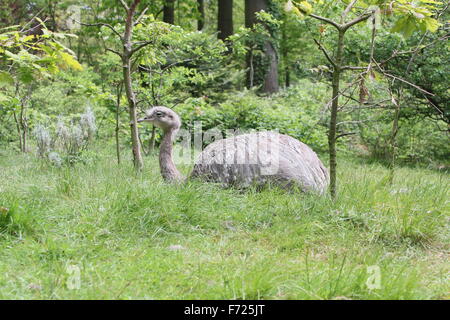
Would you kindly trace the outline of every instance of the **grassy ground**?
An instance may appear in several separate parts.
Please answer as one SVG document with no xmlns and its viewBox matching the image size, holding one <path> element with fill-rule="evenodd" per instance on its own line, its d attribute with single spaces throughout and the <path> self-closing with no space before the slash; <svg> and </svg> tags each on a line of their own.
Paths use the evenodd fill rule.
<svg viewBox="0 0 450 320">
<path fill-rule="evenodd" d="M 227 190 L 199 182 L 181 186 L 167 185 L 160 179 L 156 158 L 147 158 L 145 172 L 139 176 L 134 175 L 129 160 L 119 169 L 112 155 L 100 154 L 98 160 L 89 164 L 59 169 L 43 165 L 32 156 L 3 153 L 0 157 L 0 299 L 244 299 L 412 299 L 449 298 L 449 175 L 428 170 L 407 168 L 398 169 L 393 187 L 386 184 L 387 169 L 375 164 L 368 165 L 341 160 L 339 170 L 340 198 L 334 203 L 325 197 L 288 193 L 274 189 L 259 192 Z"/>
</svg>

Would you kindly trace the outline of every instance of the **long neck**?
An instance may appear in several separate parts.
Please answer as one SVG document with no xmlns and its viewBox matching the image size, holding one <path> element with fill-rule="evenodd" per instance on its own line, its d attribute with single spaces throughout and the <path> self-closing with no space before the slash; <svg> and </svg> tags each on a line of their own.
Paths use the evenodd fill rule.
<svg viewBox="0 0 450 320">
<path fill-rule="evenodd" d="M 181 181 L 185 179 L 177 169 L 173 161 L 172 155 L 173 147 L 173 140 L 176 134 L 176 130 L 166 130 L 164 134 L 160 147 L 160 152 L 159 156 L 160 168 L 161 174 L 166 181 Z"/>
</svg>

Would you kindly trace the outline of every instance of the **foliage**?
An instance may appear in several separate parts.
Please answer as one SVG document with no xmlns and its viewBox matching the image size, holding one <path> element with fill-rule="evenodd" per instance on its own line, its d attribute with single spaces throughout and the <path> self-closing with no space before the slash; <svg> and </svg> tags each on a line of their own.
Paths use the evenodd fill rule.
<svg viewBox="0 0 450 320">
<path fill-rule="evenodd" d="M 39 157 L 58 167 L 64 164 L 72 165 L 79 161 L 83 161 L 83 154 L 86 150 L 89 143 L 93 140 L 97 127 L 95 121 L 95 116 L 91 108 L 87 106 L 85 113 L 81 114 L 79 121 L 72 121 L 68 127 L 61 116 L 52 130 L 41 125 L 37 125 L 33 132 L 37 148 L 37 153 Z M 53 130 L 53 134 L 49 132 Z"/>
<path fill-rule="evenodd" d="M 199 96 L 212 94 L 227 87 L 230 80 L 225 73 L 230 70 L 224 70 L 223 60 L 226 58 L 222 54 L 227 50 L 223 42 L 218 42 L 214 37 L 198 32 L 187 32 L 176 26 L 171 26 L 161 22 L 155 21 L 151 16 L 142 22 L 142 27 L 136 26 L 136 39 L 148 39 L 150 29 L 154 33 L 149 37 L 156 40 L 145 47 L 136 59 L 138 65 L 141 86 L 138 93 L 149 105 L 169 104 L 175 104 L 190 96 Z"/>
<path fill-rule="evenodd" d="M 382 14 L 389 16 L 393 15 L 395 20 L 391 31 L 401 33 L 406 37 L 411 36 L 414 31 L 427 32 L 425 31 L 436 32 L 440 24 L 433 16 L 435 11 L 444 4 L 442 1 L 419 1 L 413 2 L 405 0 L 388 1 L 384 0 L 360 0 L 355 3 L 357 7 L 351 7 L 350 10 L 356 12 L 361 9 L 365 11 L 370 10 L 375 11 L 377 15 Z M 319 0 L 301 1 L 296 1 L 288 0 L 285 6 L 285 10 L 289 12 L 293 12 L 297 17 L 302 18 L 313 13 L 316 10 L 324 9 L 328 10 L 332 7 L 340 7 L 343 9 L 352 1 L 335 2 Z"/>
<path fill-rule="evenodd" d="M 227 129 L 231 129 L 243 131 L 254 130 L 275 130 L 292 136 L 311 146 L 316 149 L 323 150 L 326 144 L 325 129 L 319 125 L 316 117 L 325 99 L 325 88 L 317 83 L 311 83 L 304 81 L 301 87 L 295 87 L 284 93 L 268 98 L 259 97 L 251 91 L 231 95 L 223 102 L 215 106 L 208 103 L 208 99 L 200 98 L 189 99 L 174 109 L 181 114 L 185 128 L 192 130 L 196 121 L 201 121 L 203 130 L 216 128 L 225 134 Z"/>
<path fill-rule="evenodd" d="M 397 150 L 399 162 L 406 164 L 417 163 L 424 163 L 434 165 L 448 165 L 448 156 L 450 153 L 450 148 L 447 142 L 449 138 L 444 134 L 436 130 L 436 125 L 440 124 L 425 118 L 421 121 L 413 121 L 406 119 L 402 116 L 399 125 L 399 129 L 397 141 Z M 365 126 L 363 125 L 359 127 L 359 135 L 363 144 L 368 147 L 371 157 L 387 161 L 391 158 L 391 148 L 390 143 L 392 127 L 392 111 L 381 111 L 375 117 L 371 118 L 371 126 Z"/>
<path fill-rule="evenodd" d="M 30 107 L 34 105 L 29 103 L 30 97 L 35 85 L 38 81 L 49 77 L 56 74 L 62 69 L 67 70 L 71 69 L 81 71 L 82 67 L 75 59 L 72 51 L 61 43 L 61 40 L 71 37 L 76 37 L 73 35 L 49 31 L 43 21 L 37 17 L 32 19 L 32 22 L 35 18 L 39 23 L 38 25 L 42 34 L 28 34 L 24 31 L 25 27 L 13 26 L 7 28 L 1 29 L 0 38 L 0 64 L 5 70 L 0 72 L 0 114 L 14 118 L 20 144 L 20 148 L 22 152 L 28 151 L 27 144 L 27 136 L 29 128 L 28 116 Z M 31 112 L 36 111 L 32 108 Z"/>
</svg>

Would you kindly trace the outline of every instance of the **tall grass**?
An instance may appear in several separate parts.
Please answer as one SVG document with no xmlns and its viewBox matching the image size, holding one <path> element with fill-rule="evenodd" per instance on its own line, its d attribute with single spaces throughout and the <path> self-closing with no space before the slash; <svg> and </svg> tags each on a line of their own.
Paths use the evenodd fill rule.
<svg viewBox="0 0 450 320">
<path fill-rule="evenodd" d="M 258 192 L 251 190 L 245 192 L 192 181 L 184 185 L 165 184 L 160 177 L 156 158 L 147 158 L 144 172 L 136 176 L 130 162 L 117 167 L 112 154 L 99 150 L 98 160 L 70 167 L 54 168 L 28 155 L 7 154 L 0 158 L 0 210 L 0 298 L 69 299 L 129 299 L 133 298 L 156 299 L 411 299 L 448 298 L 449 201 L 448 174 L 423 169 L 403 168 L 398 170 L 393 186 L 385 183 L 388 170 L 377 164 L 364 165 L 347 159 L 339 168 L 339 197 L 335 203 L 326 197 L 291 193 L 272 188 Z M 371 275 L 368 268 L 374 266 L 380 271 L 379 288 L 370 288 L 367 284 Z M 80 270 L 79 288 L 69 285 L 73 279 L 72 265 Z"/>
</svg>

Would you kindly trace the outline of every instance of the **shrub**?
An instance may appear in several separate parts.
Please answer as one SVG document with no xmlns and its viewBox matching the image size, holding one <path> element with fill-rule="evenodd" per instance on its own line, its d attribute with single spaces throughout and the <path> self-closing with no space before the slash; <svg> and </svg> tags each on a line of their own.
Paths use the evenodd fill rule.
<svg viewBox="0 0 450 320">
<path fill-rule="evenodd" d="M 435 161 L 448 161 L 448 156 L 450 153 L 450 148 L 448 143 L 448 136 L 445 132 L 441 132 L 435 128 L 439 124 L 432 120 L 424 119 L 417 121 L 414 119 L 400 119 L 399 125 L 399 129 L 396 140 L 397 159 L 401 162 L 406 163 L 431 163 Z M 392 117 L 390 113 L 381 112 L 369 126 L 361 127 L 360 134 L 361 140 L 367 147 L 372 157 L 381 160 L 391 160 L 391 146 L 390 141 L 392 133 Z"/>
<path fill-rule="evenodd" d="M 80 117 L 78 122 L 72 120 L 69 126 L 66 125 L 62 117 L 59 117 L 55 127 L 53 139 L 49 129 L 41 125 L 36 126 L 34 131 L 34 136 L 36 140 L 38 156 L 45 159 L 51 164 L 59 167 L 63 164 L 73 164 L 82 160 L 82 155 L 91 140 L 92 140 L 97 129 L 95 122 L 95 115 L 89 106 Z"/>
<path fill-rule="evenodd" d="M 184 129 L 192 129 L 196 121 L 201 121 L 203 130 L 217 128 L 224 133 L 228 129 L 237 129 L 243 131 L 256 130 L 260 131 L 267 130 L 275 130 L 294 137 L 316 149 L 324 150 L 326 146 L 326 128 L 320 125 L 317 115 L 324 102 L 324 95 L 326 88 L 322 85 L 318 85 L 305 80 L 305 86 L 292 88 L 278 95 L 271 97 L 259 97 L 251 91 L 236 94 L 230 94 L 225 101 L 216 105 L 210 104 L 207 97 L 187 99 L 183 104 L 178 105 L 175 109 L 182 117 Z"/>
<path fill-rule="evenodd" d="M 33 134 L 35 138 L 37 147 L 37 153 L 39 157 L 44 158 L 45 158 L 50 150 L 51 146 L 51 139 L 49 131 L 43 126 L 41 125 L 37 125 L 34 130 Z"/>
</svg>

